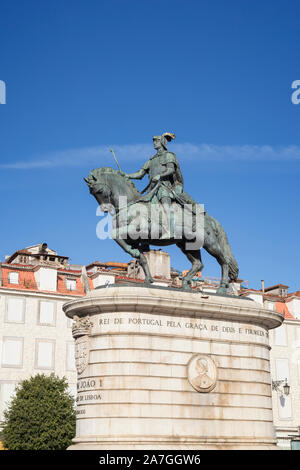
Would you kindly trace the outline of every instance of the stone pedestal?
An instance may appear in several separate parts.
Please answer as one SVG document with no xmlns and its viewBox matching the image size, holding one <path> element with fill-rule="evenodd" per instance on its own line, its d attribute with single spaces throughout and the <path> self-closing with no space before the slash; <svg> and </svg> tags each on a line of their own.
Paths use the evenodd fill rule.
<svg viewBox="0 0 300 470">
<path fill-rule="evenodd" d="M 96 289 L 83 298 L 66 303 L 63 308 L 67 316 L 76 320 L 72 333 L 76 339 L 76 363 L 78 374 L 77 429 L 71 450 L 94 449 L 275 449 L 275 440 L 272 411 L 268 329 L 278 327 L 283 321 L 281 314 L 263 308 L 252 300 L 199 293 L 189 293 L 173 289 L 153 288 L 131 285 Z"/>
<path fill-rule="evenodd" d="M 144 253 L 147 260 L 150 272 L 153 278 L 161 278 L 165 285 L 169 284 L 171 280 L 171 276 L 170 255 L 166 252 L 159 250 L 153 250 Z M 142 268 L 140 264 L 137 260 L 131 260 L 128 266 L 128 276 L 132 278 L 140 279 L 145 280 L 145 275 Z"/>
</svg>

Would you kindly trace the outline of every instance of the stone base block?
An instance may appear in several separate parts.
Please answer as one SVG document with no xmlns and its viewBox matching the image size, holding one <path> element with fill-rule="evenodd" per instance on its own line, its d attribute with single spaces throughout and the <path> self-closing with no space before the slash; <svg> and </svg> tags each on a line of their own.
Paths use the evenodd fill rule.
<svg viewBox="0 0 300 470">
<path fill-rule="evenodd" d="M 76 363 L 78 374 L 77 416 L 76 437 L 70 449 L 251 449 L 276 449 L 272 410 L 268 330 L 280 325 L 283 320 L 281 314 L 263 308 L 251 300 L 167 289 L 127 286 L 114 286 L 95 290 L 85 297 L 65 304 L 64 309 L 67 316 L 76 320 L 72 331 L 76 341 Z"/>
</svg>

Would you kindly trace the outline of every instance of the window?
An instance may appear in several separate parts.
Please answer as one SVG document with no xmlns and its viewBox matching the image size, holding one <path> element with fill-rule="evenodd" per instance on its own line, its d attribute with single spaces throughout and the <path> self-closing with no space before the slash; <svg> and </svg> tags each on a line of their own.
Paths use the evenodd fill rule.
<svg viewBox="0 0 300 470">
<path fill-rule="evenodd" d="M 67 364 L 66 369 L 69 371 L 74 371 L 76 370 L 75 361 L 75 346 L 74 342 L 70 343 L 67 343 L 67 355 L 66 360 L 67 358 Z"/>
<path fill-rule="evenodd" d="M 50 325 L 55 326 L 55 306 L 53 302 L 47 301 L 40 301 L 39 316 L 39 322 L 37 322 L 41 325 Z"/>
<path fill-rule="evenodd" d="M 285 326 L 284 324 L 279 327 L 275 329 L 275 345 L 280 346 L 286 346 L 287 344 L 286 325 Z"/>
<path fill-rule="evenodd" d="M 278 393 L 278 411 L 280 419 L 288 419 L 292 417 L 291 397 L 280 393 Z M 287 379 L 288 383 L 290 383 L 289 372 L 289 363 L 288 359 L 276 359 L 276 380 L 283 380 Z"/>
<path fill-rule="evenodd" d="M 0 407 L 1 411 L 0 416 L 0 420 L 4 418 L 3 413 L 7 408 L 10 403 L 10 402 L 13 397 L 15 391 L 16 383 L 14 382 L 1 382 L 0 385 Z"/>
<path fill-rule="evenodd" d="M 11 284 L 19 284 L 19 273 L 15 272 L 10 272 L 8 275 L 8 282 Z"/>
<path fill-rule="evenodd" d="M 5 321 L 11 323 L 24 323 L 24 318 L 25 302 L 23 298 L 17 297 L 8 297 L 7 300 L 6 312 L 6 316 Z"/>
<path fill-rule="evenodd" d="M 36 342 L 35 365 L 36 369 L 54 369 L 55 349 L 55 340 L 37 339 Z"/>
<path fill-rule="evenodd" d="M 289 362 L 287 358 L 283 358 L 285 359 L 276 359 L 276 376 L 277 380 L 283 380 L 287 379 L 289 382 Z"/>
<path fill-rule="evenodd" d="M 66 288 L 71 291 L 75 291 L 76 289 L 76 280 L 70 279 L 66 279 Z"/>
<path fill-rule="evenodd" d="M 3 337 L 2 362 L 2 367 L 16 367 L 21 368 L 23 364 L 23 338 L 9 337 Z"/>
<path fill-rule="evenodd" d="M 300 347 L 300 327 L 297 327 L 296 330 L 296 347 Z"/>
</svg>

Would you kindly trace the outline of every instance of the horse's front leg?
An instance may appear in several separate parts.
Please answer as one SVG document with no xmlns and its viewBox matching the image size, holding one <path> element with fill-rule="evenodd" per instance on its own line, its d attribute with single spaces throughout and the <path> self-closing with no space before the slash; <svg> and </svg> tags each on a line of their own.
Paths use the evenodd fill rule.
<svg viewBox="0 0 300 470">
<path fill-rule="evenodd" d="M 145 276 L 145 283 L 151 283 L 155 282 L 151 275 L 147 261 L 146 257 L 145 256 L 141 250 L 137 248 L 135 248 L 130 245 L 123 239 L 119 239 L 115 238 L 115 240 L 119 245 L 125 251 L 139 261 L 140 264 L 144 272 Z"/>
<path fill-rule="evenodd" d="M 139 262 L 144 272 L 145 276 L 145 283 L 153 283 L 154 281 L 154 280 L 150 272 L 149 266 L 146 258 L 144 254 L 140 250 L 140 255 Z"/>
<path fill-rule="evenodd" d="M 187 257 L 192 264 L 192 267 L 184 277 L 182 281 L 182 289 L 185 290 L 191 290 L 191 281 L 193 277 L 198 271 L 202 271 L 203 267 L 200 249 L 198 250 L 187 250 L 185 247 L 185 243 L 180 242 L 182 243 L 177 243 L 177 245 L 181 250 Z"/>
</svg>

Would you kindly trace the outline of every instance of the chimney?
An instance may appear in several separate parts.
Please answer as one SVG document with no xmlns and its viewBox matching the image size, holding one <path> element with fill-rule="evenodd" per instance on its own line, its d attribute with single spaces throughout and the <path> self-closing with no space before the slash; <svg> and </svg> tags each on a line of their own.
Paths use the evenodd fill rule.
<svg viewBox="0 0 300 470">
<path fill-rule="evenodd" d="M 40 251 L 40 253 L 47 253 L 47 249 L 48 247 L 47 243 L 44 242 L 41 246 Z"/>
<path fill-rule="evenodd" d="M 149 267 L 150 272 L 153 277 L 161 277 L 165 279 L 170 280 L 171 279 L 170 270 L 171 270 L 170 263 L 170 255 L 162 250 L 152 250 L 145 253 Z"/>
<path fill-rule="evenodd" d="M 84 266 L 82 266 L 81 271 L 81 280 L 83 285 L 84 291 L 87 294 L 91 290 L 89 282 L 89 279 L 87 274 L 86 267 Z"/>
<path fill-rule="evenodd" d="M 261 280 L 261 286 L 262 288 L 261 289 L 263 293 L 265 293 L 265 289 L 264 280 Z"/>
</svg>

